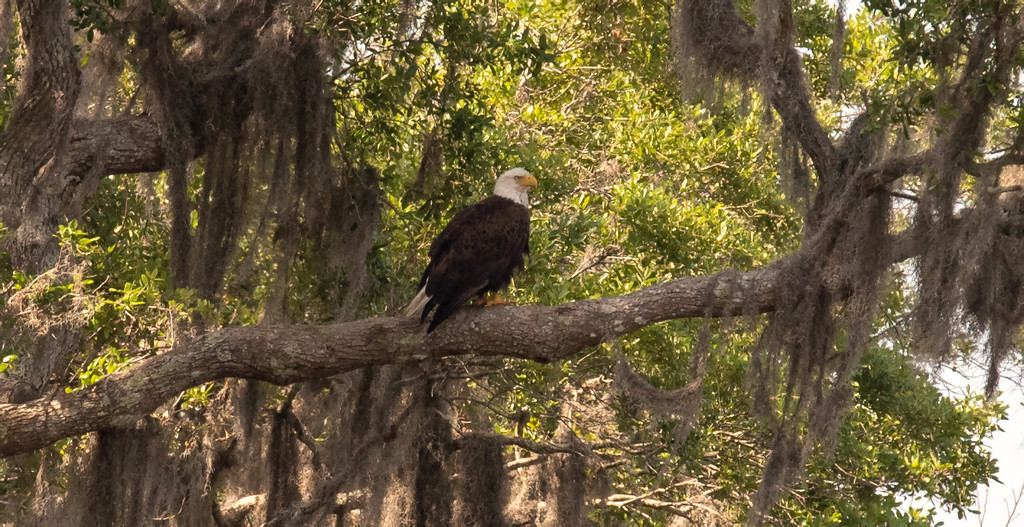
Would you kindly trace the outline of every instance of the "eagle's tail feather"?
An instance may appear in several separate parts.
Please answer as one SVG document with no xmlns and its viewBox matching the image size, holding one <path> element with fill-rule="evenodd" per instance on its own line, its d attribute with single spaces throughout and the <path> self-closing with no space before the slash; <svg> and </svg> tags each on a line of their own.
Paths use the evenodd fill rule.
<svg viewBox="0 0 1024 527">
<path fill-rule="evenodd" d="M 410 317 L 420 315 L 420 312 L 431 298 L 426 292 L 426 284 L 420 290 L 416 296 L 410 303 L 406 309 L 405 314 Z"/>
<path fill-rule="evenodd" d="M 486 285 L 486 282 L 478 287 L 470 288 L 459 297 L 453 299 L 449 296 L 440 298 L 436 303 L 437 309 L 428 327 L 427 334 L 431 333 L 436 327 L 452 315 L 470 299 L 480 293 Z"/>
</svg>

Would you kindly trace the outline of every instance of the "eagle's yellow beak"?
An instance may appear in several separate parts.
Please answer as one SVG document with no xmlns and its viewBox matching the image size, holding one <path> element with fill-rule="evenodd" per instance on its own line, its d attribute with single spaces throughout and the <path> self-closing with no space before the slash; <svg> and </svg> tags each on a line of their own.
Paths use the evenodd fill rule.
<svg viewBox="0 0 1024 527">
<path fill-rule="evenodd" d="M 518 182 L 519 185 L 531 187 L 537 187 L 538 183 L 537 179 L 531 175 L 524 175 Z"/>
</svg>

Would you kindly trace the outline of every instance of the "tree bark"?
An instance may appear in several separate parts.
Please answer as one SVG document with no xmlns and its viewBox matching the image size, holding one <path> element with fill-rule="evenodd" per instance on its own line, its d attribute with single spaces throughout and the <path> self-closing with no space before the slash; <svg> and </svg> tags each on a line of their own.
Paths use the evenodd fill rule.
<svg viewBox="0 0 1024 527">
<path fill-rule="evenodd" d="M 13 105 L 9 127 L 0 138 L 0 220 L 15 237 L 10 249 L 12 262 L 17 268 L 37 272 L 51 262 L 45 255 L 52 256 L 57 213 L 69 183 L 64 156 L 72 115 L 81 87 L 81 75 L 70 38 L 66 1 L 24 0 L 17 3 L 26 53 L 24 68 Z"/>
<path fill-rule="evenodd" d="M 498 355 L 545 361 L 560 359 L 607 340 L 664 320 L 698 317 L 718 317 L 764 313 L 774 309 L 777 281 L 782 263 L 746 273 L 726 272 L 711 276 L 678 279 L 621 296 L 577 301 L 557 306 L 465 308 L 428 337 L 414 318 L 381 317 L 325 326 L 294 325 L 274 327 L 252 326 L 223 328 L 144 361 L 125 372 L 114 374 L 82 390 L 22 404 L 0 404 L 0 457 L 36 450 L 63 438 L 105 428 L 131 425 L 186 388 L 229 377 L 258 379 L 281 385 L 322 378 L 370 365 L 391 364 L 455 355 Z"/>
<path fill-rule="evenodd" d="M 126 115 L 126 116 L 97 120 L 77 119 L 72 122 L 68 163 L 70 176 L 82 179 L 90 175 L 101 175 L 159 171 L 167 168 L 167 162 L 165 144 L 161 131 L 156 123 L 149 116 Z M 99 170 L 99 174 L 92 173 Z"/>
</svg>

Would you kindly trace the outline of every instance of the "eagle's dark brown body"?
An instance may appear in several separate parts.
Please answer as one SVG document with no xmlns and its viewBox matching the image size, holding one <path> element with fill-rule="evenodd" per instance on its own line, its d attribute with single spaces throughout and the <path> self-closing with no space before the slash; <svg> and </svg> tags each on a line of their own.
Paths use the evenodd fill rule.
<svg viewBox="0 0 1024 527">
<path fill-rule="evenodd" d="M 498 291 L 508 286 L 514 271 L 524 265 L 524 255 L 528 254 L 530 215 L 528 208 L 510 199 L 496 195 L 487 198 L 459 212 L 434 241 L 429 251 L 430 261 L 423 274 L 418 289 L 424 289 L 429 298 L 420 315 L 420 322 L 424 321 L 436 306 L 436 311 L 428 328 L 428 334 L 472 297 Z"/>
</svg>

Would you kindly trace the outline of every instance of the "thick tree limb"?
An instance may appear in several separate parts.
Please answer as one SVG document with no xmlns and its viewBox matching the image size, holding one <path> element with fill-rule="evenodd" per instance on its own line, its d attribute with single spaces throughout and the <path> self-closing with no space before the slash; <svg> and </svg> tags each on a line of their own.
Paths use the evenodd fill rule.
<svg viewBox="0 0 1024 527">
<path fill-rule="evenodd" d="M 128 115 L 109 119 L 73 121 L 70 142 L 69 174 L 81 178 L 94 170 L 99 171 L 98 175 L 161 171 L 167 168 L 167 164 L 164 137 L 156 122 L 149 116 Z"/>
<path fill-rule="evenodd" d="M 22 404 L 0 404 L 0 457 L 39 449 L 62 438 L 131 423 L 189 387 L 228 377 L 260 379 L 280 385 L 330 376 L 370 365 L 399 363 L 427 358 L 466 354 L 507 356 L 546 361 L 563 358 L 586 348 L 661 321 L 682 318 L 763 313 L 774 309 L 778 265 L 745 273 L 727 272 L 712 276 L 683 278 L 620 296 L 578 301 L 556 306 L 466 308 L 428 337 L 413 318 L 395 317 L 372 318 L 340 324 L 317 326 L 297 325 L 278 327 L 245 326 L 224 328 L 142 362 L 128 371 L 112 375 L 80 391 Z"/>
</svg>

